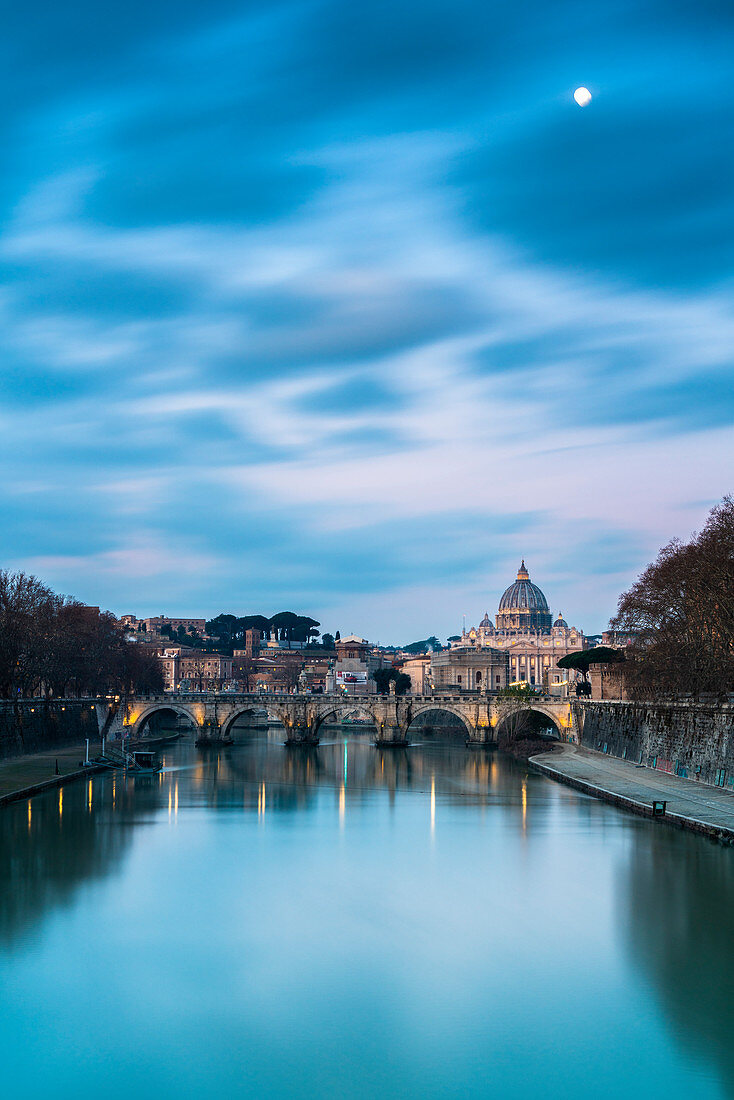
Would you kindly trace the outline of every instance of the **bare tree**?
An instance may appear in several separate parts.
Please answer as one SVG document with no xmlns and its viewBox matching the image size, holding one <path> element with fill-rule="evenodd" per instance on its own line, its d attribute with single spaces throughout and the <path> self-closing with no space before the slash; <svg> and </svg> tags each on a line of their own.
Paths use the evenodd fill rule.
<svg viewBox="0 0 734 1100">
<path fill-rule="evenodd" d="M 298 687 L 300 673 L 305 664 L 301 661 L 287 660 L 279 670 L 279 677 L 283 685 L 284 690 L 291 691 Z"/>
<path fill-rule="evenodd" d="M 497 729 L 499 743 L 506 744 L 512 743 L 520 739 L 530 731 L 532 722 L 530 707 L 531 700 L 535 698 L 534 694 L 529 688 L 511 687 L 499 691 L 496 702 L 498 717 Z"/>
<path fill-rule="evenodd" d="M 150 662 L 135 643 L 126 642 L 124 629 L 112 614 L 87 607 L 72 599 L 57 595 L 35 577 L 24 574 L 0 571 L 0 698 L 14 698 L 43 693 L 48 697 L 75 694 L 94 694 L 127 690 L 138 676 L 151 685 L 156 682 Z"/>
<path fill-rule="evenodd" d="M 235 658 L 233 673 L 235 679 L 241 682 L 246 693 L 250 691 L 257 668 L 257 661 L 251 656 L 244 656 Z"/>
<path fill-rule="evenodd" d="M 703 693 L 725 694 L 734 690 L 734 499 L 729 495 L 711 512 L 704 528 L 687 543 L 675 540 L 665 546 L 632 587 L 620 597 L 617 614 L 610 625 L 632 635 L 635 639 L 626 651 L 626 689 L 631 698 L 641 699 L 689 694 L 695 697 Z"/>
<path fill-rule="evenodd" d="M 55 610 L 53 592 L 35 577 L 21 572 L 13 574 L 0 570 L 0 696 L 9 698 L 30 693 L 40 682 L 44 650 L 50 634 Z"/>
</svg>

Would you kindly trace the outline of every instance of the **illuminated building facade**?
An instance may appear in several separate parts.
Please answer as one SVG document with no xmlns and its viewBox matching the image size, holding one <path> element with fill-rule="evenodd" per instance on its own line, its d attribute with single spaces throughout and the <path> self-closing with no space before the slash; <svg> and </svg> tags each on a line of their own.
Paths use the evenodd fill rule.
<svg viewBox="0 0 734 1100">
<path fill-rule="evenodd" d="M 557 668 L 557 662 L 563 656 L 586 648 L 583 631 L 568 625 L 560 612 L 554 620 L 544 593 L 531 580 L 523 559 L 515 581 L 502 594 L 494 625 L 487 613 L 477 627 L 462 631 L 462 637 L 452 644 L 450 650 L 433 656 L 432 665 L 435 688 L 453 686 L 463 690 L 477 690 L 487 686 L 491 691 L 510 684 L 526 683 L 532 686 L 542 686 L 552 693 L 563 693 L 569 674 Z M 503 663 L 506 670 L 505 678 L 501 670 Z"/>
</svg>

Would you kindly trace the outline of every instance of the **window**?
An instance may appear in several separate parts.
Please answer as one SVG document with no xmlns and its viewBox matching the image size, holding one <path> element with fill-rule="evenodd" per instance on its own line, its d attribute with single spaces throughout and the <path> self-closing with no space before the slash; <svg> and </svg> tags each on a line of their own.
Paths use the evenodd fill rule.
<svg viewBox="0 0 734 1100">
<path fill-rule="evenodd" d="M 500 675 L 496 675 L 496 685 L 499 686 L 500 686 L 501 682 L 501 678 Z"/>
<path fill-rule="evenodd" d="M 476 676 L 476 683 L 480 683 L 482 679 L 482 675 L 481 671 L 477 671 Z"/>
<path fill-rule="evenodd" d="M 457 677 L 457 682 L 460 686 L 462 682 L 462 677 L 463 676 L 459 675 Z"/>
</svg>

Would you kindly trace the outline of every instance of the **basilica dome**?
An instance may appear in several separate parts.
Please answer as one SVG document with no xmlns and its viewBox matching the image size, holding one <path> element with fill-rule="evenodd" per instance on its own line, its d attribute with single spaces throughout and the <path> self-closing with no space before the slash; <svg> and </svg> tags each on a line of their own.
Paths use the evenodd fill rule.
<svg viewBox="0 0 734 1100">
<path fill-rule="evenodd" d="M 544 633 L 550 632 L 552 620 L 547 600 L 541 589 L 531 581 L 523 559 L 514 583 L 507 588 L 501 597 L 498 613 L 496 617 L 497 629 L 512 633 L 530 631 Z"/>
</svg>

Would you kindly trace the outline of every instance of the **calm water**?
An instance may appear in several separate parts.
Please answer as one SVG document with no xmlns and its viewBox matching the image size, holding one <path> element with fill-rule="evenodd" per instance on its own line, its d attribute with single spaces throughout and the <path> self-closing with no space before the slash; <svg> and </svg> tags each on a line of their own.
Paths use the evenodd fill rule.
<svg viewBox="0 0 734 1100">
<path fill-rule="evenodd" d="M 5 1097 L 213 1097 L 607 1097 L 714 1098 L 734 1095 L 733 1011 L 734 967 L 734 854 L 703 840 L 638 820 L 531 774 L 515 762 L 448 744 L 426 744 L 395 755 L 381 754 L 357 734 L 310 752 L 290 751 L 265 735 L 206 757 L 184 741 L 166 754 L 166 774 L 127 781 L 107 775 L 0 811 L 0 1062 Z"/>
</svg>

